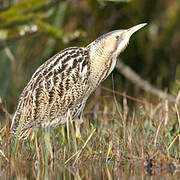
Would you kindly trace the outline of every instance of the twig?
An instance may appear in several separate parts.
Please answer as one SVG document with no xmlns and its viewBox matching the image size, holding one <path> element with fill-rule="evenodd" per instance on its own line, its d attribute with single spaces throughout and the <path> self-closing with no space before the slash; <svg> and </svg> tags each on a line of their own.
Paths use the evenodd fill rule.
<svg viewBox="0 0 180 180">
<path fill-rule="evenodd" d="M 151 104 L 147 102 L 139 99 L 125 94 L 111 89 L 104 87 L 100 85 L 100 88 L 106 90 L 106 91 L 114 93 L 121 96 L 126 97 L 126 98 L 137 102 L 142 104 L 149 105 Z"/>
<path fill-rule="evenodd" d="M 118 61 L 117 65 L 116 66 L 117 70 L 122 74 L 128 79 L 139 87 L 146 91 L 147 91 L 159 97 L 164 99 L 168 99 L 171 102 L 176 102 L 176 100 L 174 96 L 170 94 L 164 92 L 156 88 L 146 81 L 144 80 L 136 73 L 129 67 L 122 62 L 123 61 Z"/>
</svg>

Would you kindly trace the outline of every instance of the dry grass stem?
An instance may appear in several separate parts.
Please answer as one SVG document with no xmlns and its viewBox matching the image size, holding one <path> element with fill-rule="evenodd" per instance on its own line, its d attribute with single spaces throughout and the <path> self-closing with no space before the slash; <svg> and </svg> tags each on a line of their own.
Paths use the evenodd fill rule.
<svg viewBox="0 0 180 180">
<path fill-rule="evenodd" d="M 164 124 L 167 125 L 168 121 L 169 110 L 168 105 L 168 100 L 165 100 L 165 106 L 164 104 L 165 108 L 164 106 L 165 110 L 165 115 Z"/>
<path fill-rule="evenodd" d="M 180 137 L 180 135 L 176 135 L 167 149 L 168 152 L 178 137 Z"/>
<path fill-rule="evenodd" d="M 73 164 L 73 167 L 75 165 L 80 155 L 84 149 L 87 145 L 87 144 L 90 140 L 94 133 L 96 129 L 94 128 L 91 133 L 82 147 L 79 151 Z"/>
<path fill-rule="evenodd" d="M 157 143 L 157 141 L 160 129 L 164 121 L 164 120 L 163 118 L 158 126 L 154 140 L 154 145 L 156 149 Z"/>
<path fill-rule="evenodd" d="M 72 158 L 76 156 L 76 158 L 74 162 L 74 164 L 75 164 L 79 156 L 83 150 L 86 146 L 89 141 L 93 135 L 95 131 L 95 129 L 93 129 L 93 130 L 89 136 L 84 144 L 80 150 L 79 150 L 74 154 L 67 160 L 65 162 L 66 165 Z"/>
<path fill-rule="evenodd" d="M 7 162 L 9 162 L 9 160 L 1 149 L 0 150 L 0 154 L 4 157 Z"/>
<path fill-rule="evenodd" d="M 111 152 L 113 146 L 113 142 L 111 141 L 109 142 L 108 151 L 106 157 L 106 164 L 108 162 L 109 156 Z"/>
</svg>

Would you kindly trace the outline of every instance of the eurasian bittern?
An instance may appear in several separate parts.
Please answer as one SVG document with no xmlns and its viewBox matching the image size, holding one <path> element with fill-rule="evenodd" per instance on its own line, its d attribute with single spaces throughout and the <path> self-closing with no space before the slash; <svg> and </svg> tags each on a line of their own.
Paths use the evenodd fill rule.
<svg viewBox="0 0 180 180">
<path fill-rule="evenodd" d="M 90 95 L 98 86 L 103 80 L 105 80 L 115 67 L 118 57 L 128 44 L 131 35 L 146 25 L 145 22 L 144 24 L 140 24 L 124 30 L 116 30 L 103 35 L 98 38 L 86 47 L 71 47 L 61 51 L 48 60 L 37 69 L 20 96 L 17 108 L 11 124 L 11 132 L 14 136 L 18 131 L 18 138 L 26 138 L 35 127 L 42 127 L 44 128 L 50 126 L 54 127 L 58 125 L 66 123 L 70 115 L 72 120 L 75 121 L 78 135 L 80 133 L 79 128 L 80 124 L 83 122 L 82 113 L 87 100 Z"/>
</svg>

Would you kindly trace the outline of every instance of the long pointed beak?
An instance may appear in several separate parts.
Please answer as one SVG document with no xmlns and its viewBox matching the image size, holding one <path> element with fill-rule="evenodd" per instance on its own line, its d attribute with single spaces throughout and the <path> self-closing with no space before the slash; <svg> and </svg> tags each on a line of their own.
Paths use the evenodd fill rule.
<svg viewBox="0 0 180 180">
<path fill-rule="evenodd" d="M 148 24 L 146 23 L 142 23 L 144 24 L 140 24 L 132 27 L 128 29 L 127 30 L 125 34 L 130 37 L 130 36 L 140 29 L 146 25 Z"/>
</svg>

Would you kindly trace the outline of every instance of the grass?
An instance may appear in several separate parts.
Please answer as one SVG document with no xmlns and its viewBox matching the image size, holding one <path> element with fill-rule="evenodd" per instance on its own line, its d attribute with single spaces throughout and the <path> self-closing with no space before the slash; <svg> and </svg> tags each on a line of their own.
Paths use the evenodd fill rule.
<svg viewBox="0 0 180 180">
<path fill-rule="evenodd" d="M 145 104 L 135 103 L 129 106 L 129 100 L 124 97 L 122 103 L 118 102 L 115 97 L 111 97 L 111 101 L 105 97 L 101 97 L 97 104 L 91 99 L 84 113 L 84 122 L 81 127 L 81 132 L 83 139 L 83 141 L 76 139 L 74 125 L 72 121 L 63 126 L 53 129 L 37 129 L 29 138 L 22 142 L 16 139 L 10 138 L 9 130 L 10 124 L 9 116 L 7 114 L 6 119 L 5 124 L 0 131 L 0 168 L 2 169 L 9 164 L 12 167 L 18 168 L 13 173 L 17 175 L 24 174 L 21 164 L 26 164 L 22 167 L 26 167 L 28 162 L 33 164 L 36 173 L 35 177 L 41 176 L 47 179 L 57 166 L 66 177 L 67 168 L 74 167 L 81 167 L 88 162 L 89 163 L 103 166 L 106 165 L 113 164 L 113 167 L 131 164 L 133 162 L 140 162 L 142 163 L 141 167 L 145 167 L 147 171 L 151 170 L 150 173 L 156 172 L 157 168 L 161 170 L 178 170 L 180 163 L 180 108 L 175 104 L 170 104 L 165 100 L 160 100 L 153 104 L 144 99 Z M 105 166 L 105 171 L 110 179 L 112 174 L 112 170 Z M 2 109 L 7 113 L 6 107 L 2 106 Z M 80 177 L 83 177 L 81 173 Z"/>
</svg>

